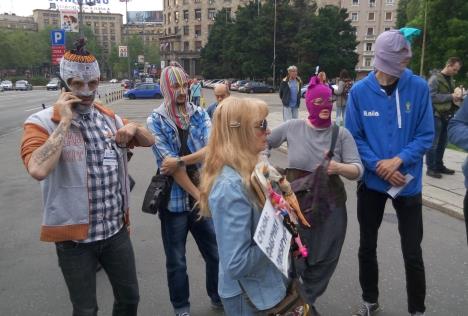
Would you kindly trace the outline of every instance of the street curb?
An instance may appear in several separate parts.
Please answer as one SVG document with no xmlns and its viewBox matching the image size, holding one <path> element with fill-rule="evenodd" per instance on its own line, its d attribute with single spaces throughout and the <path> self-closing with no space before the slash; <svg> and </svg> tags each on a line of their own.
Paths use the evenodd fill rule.
<svg viewBox="0 0 468 316">
<path fill-rule="evenodd" d="M 460 220 L 464 220 L 464 215 L 447 207 L 441 205 L 431 201 L 430 200 L 423 197 L 422 202 L 424 206 L 429 207 L 433 209 L 446 214 L 452 217 Z M 284 154 L 287 154 L 288 152 L 287 148 L 283 146 L 280 147 L 276 149 Z"/>
</svg>

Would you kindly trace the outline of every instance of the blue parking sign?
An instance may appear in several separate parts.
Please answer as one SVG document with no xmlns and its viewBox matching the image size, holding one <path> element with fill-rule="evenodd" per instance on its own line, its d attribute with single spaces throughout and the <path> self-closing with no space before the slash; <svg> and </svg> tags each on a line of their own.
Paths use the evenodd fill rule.
<svg viewBox="0 0 468 316">
<path fill-rule="evenodd" d="M 51 45 L 54 46 L 60 45 L 61 46 L 65 45 L 65 31 L 62 29 L 58 30 L 51 30 Z"/>
</svg>

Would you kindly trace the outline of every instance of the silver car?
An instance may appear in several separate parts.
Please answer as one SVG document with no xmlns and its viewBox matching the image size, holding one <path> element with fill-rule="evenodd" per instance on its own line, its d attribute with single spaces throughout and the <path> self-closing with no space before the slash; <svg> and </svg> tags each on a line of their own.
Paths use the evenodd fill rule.
<svg viewBox="0 0 468 316">
<path fill-rule="evenodd" d="M 13 84 L 12 82 L 8 80 L 5 80 L 0 83 L 0 84 L 3 88 L 5 90 L 13 90 Z"/>
<path fill-rule="evenodd" d="M 32 85 L 27 82 L 29 81 L 23 80 L 19 80 L 15 82 L 15 90 L 21 90 L 23 91 L 32 90 Z"/>
</svg>

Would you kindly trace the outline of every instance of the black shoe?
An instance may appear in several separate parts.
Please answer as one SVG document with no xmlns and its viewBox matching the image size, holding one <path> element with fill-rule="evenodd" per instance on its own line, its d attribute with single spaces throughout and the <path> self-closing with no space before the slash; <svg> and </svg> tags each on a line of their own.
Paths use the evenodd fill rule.
<svg viewBox="0 0 468 316">
<path fill-rule="evenodd" d="M 437 172 L 442 173 L 440 174 L 452 175 L 456 172 L 455 171 L 444 166 L 442 169 L 438 169 Z"/>
<path fill-rule="evenodd" d="M 439 179 L 442 178 L 442 174 L 437 171 L 436 171 L 429 169 L 426 171 L 426 175 L 431 177 Z"/>
</svg>

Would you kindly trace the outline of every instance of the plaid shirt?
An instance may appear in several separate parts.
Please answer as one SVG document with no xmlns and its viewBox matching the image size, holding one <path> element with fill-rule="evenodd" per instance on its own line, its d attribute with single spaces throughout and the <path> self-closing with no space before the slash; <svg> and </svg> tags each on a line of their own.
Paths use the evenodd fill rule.
<svg viewBox="0 0 468 316">
<path fill-rule="evenodd" d="M 103 166 L 104 153 L 106 149 L 112 149 L 118 152 L 115 147 L 116 145 L 112 138 L 107 136 L 112 133 L 102 114 L 93 108 L 89 114 L 79 115 L 75 122 L 79 125 L 85 143 L 88 181 L 90 216 L 88 239 L 80 242 L 90 242 L 102 240 L 109 238 L 120 230 L 124 224 L 123 217 L 121 187 L 119 180 L 119 166 Z"/>
<path fill-rule="evenodd" d="M 181 145 L 176 125 L 167 115 L 163 103 L 158 109 L 154 110 L 152 114 L 148 117 L 147 122 L 148 129 L 155 135 L 156 143 L 151 147 L 156 158 L 157 167 L 161 166 L 165 157 L 178 157 Z M 189 150 L 193 153 L 203 148 L 207 143 L 211 127 L 211 121 L 206 111 L 201 108 L 191 104 L 192 108 L 190 115 L 189 133 L 187 143 Z M 168 203 L 168 210 L 172 212 L 180 212 L 189 211 L 189 195 L 174 181 L 172 186 L 170 199 Z"/>
</svg>

